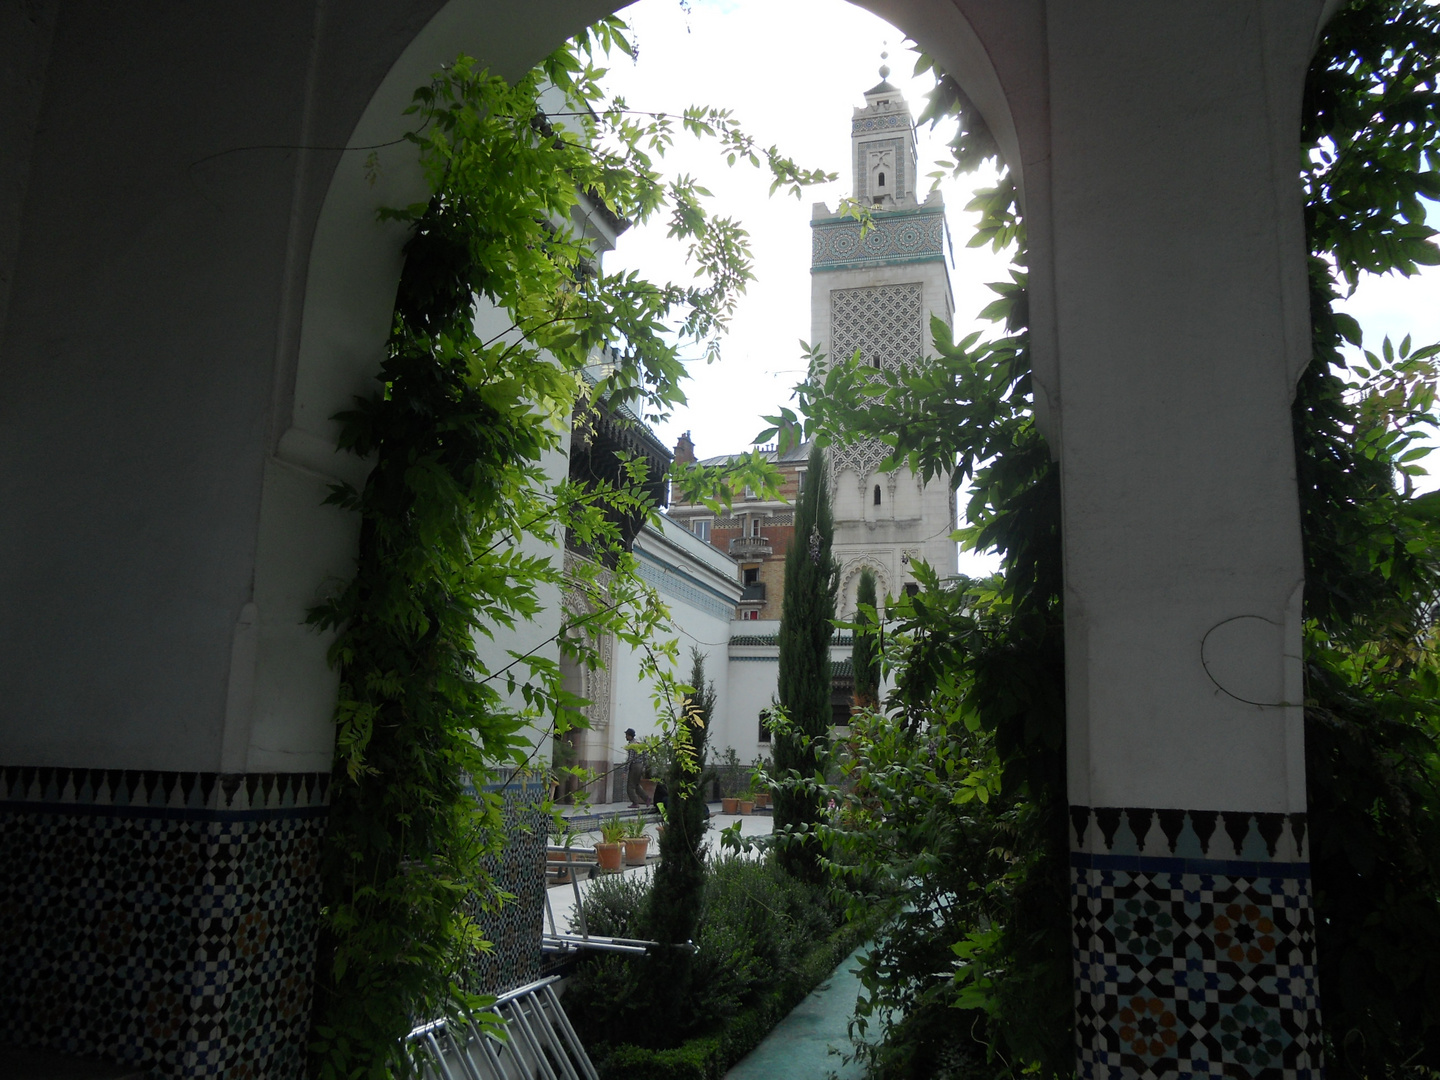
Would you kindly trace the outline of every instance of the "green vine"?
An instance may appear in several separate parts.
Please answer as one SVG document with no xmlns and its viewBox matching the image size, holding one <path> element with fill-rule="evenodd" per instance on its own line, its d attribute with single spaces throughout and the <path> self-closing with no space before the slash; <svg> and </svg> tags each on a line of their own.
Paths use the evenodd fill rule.
<svg viewBox="0 0 1440 1080">
<path fill-rule="evenodd" d="M 894 921 L 866 966 L 857 1035 L 880 1018 L 883 1038 L 862 1048 L 879 1076 L 951 1076 L 979 1069 L 1067 1077 L 1073 1070 L 1064 815 L 1064 704 L 1058 474 L 1033 419 L 1024 268 L 1018 264 L 983 315 L 1004 324 L 1002 335 L 951 342 L 945 326 L 935 323 L 937 361 L 895 374 L 813 354 L 798 408 L 772 417 L 782 440 L 868 436 L 888 443 L 892 462 L 973 484 L 964 543 L 1002 556 L 997 578 L 949 590 L 923 569 L 921 595 L 899 599 L 885 654 L 897 686 L 886 711 L 856 717 L 835 812 L 823 828 L 834 875 L 868 887 L 856 906 L 890 905 Z M 1303 121 L 1314 357 L 1297 388 L 1293 413 L 1306 569 L 1306 744 L 1311 846 L 1327 1056 L 1332 1066 L 1363 1077 L 1440 1064 L 1440 667 L 1436 646 L 1440 496 L 1412 494 L 1434 419 L 1439 348 L 1386 341 L 1351 367 L 1341 346 L 1361 344 L 1360 327 L 1334 309 L 1341 282 L 1440 263 L 1423 200 L 1440 197 L 1435 157 L 1440 141 L 1440 8 L 1420 0 L 1357 0 L 1331 22 L 1309 71 Z M 962 172 L 999 153 L 981 118 L 955 82 L 939 72 L 926 119 L 959 115 L 953 169 Z M 1012 180 L 1005 174 L 968 206 L 981 217 L 973 243 L 1024 251 L 1024 225 Z"/>
<path fill-rule="evenodd" d="M 580 483 L 553 476 L 572 415 L 627 405 L 654 419 L 684 400 L 682 350 L 696 346 L 712 354 L 751 271 L 746 235 L 734 221 L 707 212 L 704 189 L 688 177 L 664 182 L 651 159 L 672 142 L 677 120 L 662 114 L 638 117 L 601 94 L 596 54 L 627 47 L 623 22 L 607 18 L 512 85 L 461 58 L 414 94 L 415 144 L 433 195 L 425 203 L 381 212 L 411 229 L 390 337 L 376 392 L 342 415 L 341 447 L 373 463 L 363 488 L 337 484 L 328 500 L 360 517 L 355 576 L 311 613 L 311 623 L 336 635 L 329 655 L 341 674 L 330 818 L 322 859 L 322 918 L 310 1060 L 312 1076 L 379 1078 L 411 1071 L 400 1042 L 414 1022 L 486 1005 L 471 983 L 473 959 L 485 947 L 475 916 L 507 900 L 480 866 L 503 841 L 497 782 L 550 759 L 548 740 L 574 723 L 583 702 L 563 690 L 559 656 L 593 668 L 604 633 L 635 650 L 656 686 L 663 718 L 675 723 L 679 697 L 664 607 L 638 576 L 623 530 L 655 512 L 654 483 L 638 460 L 622 460 L 619 476 Z M 700 281 L 691 287 L 653 285 L 635 274 L 602 273 L 594 248 L 597 219 L 615 229 L 669 212 L 671 237 L 688 244 Z M 773 151 L 759 152 L 725 111 L 693 108 L 677 118 L 681 129 L 717 140 L 723 153 L 766 164 L 778 188 L 822 180 Z M 566 620 L 544 646 L 497 661 L 507 632 L 542 615 L 548 591 L 578 592 L 586 613 Z M 689 494 L 723 502 L 742 484 L 773 492 L 775 472 L 753 456 L 728 476 L 696 469 L 675 478 Z M 501 327 L 481 335 L 477 311 Z M 563 545 L 591 556 L 562 562 Z"/>
</svg>

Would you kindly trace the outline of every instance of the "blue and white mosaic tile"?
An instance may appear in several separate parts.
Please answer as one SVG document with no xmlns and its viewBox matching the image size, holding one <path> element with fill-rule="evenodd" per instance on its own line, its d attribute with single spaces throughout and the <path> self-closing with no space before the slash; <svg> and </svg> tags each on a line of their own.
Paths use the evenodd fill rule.
<svg viewBox="0 0 1440 1080">
<path fill-rule="evenodd" d="M 1081 1076 L 1087 1080 L 1225 1077 L 1258 1080 L 1319 1080 L 1322 1074 L 1320 1011 L 1315 972 L 1314 922 L 1302 816 L 1074 807 L 1071 865 L 1077 1040 Z"/>
<path fill-rule="evenodd" d="M 828 219 L 812 222 L 812 272 L 860 268 L 913 262 L 944 261 L 945 225 L 943 208 L 927 209 L 875 213 L 873 226 L 862 239 L 859 222 L 849 219 Z"/>
<path fill-rule="evenodd" d="M 318 922 L 318 859 L 324 824 L 325 774 L 224 776 L 218 774 L 7 767 L 0 771 L 0 971 L 0 1028 L 13 1043 L 144 1066 L 156 1077 L 293 1078 L 302 1074 Z"/>
</svg>

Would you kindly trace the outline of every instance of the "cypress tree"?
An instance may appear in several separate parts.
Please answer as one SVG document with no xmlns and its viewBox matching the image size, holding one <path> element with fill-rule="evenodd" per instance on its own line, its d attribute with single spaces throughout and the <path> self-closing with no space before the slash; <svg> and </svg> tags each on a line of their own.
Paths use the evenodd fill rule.
<svg viewBox="0 0 1440 1080">
<path fill-rule="evenodd" d="M 873 571 L 867 568 L 860 572 L 857 588 L 857 610 L 855 621 L 857 625 L 852 646 L 852 664 L 854 671 L 854 704 L 858 707 L 870 708 L 877 705 L 880 679 L 880 639 L 873 620 L 877 618 L 876 581 Z"/>
<path fill-rule="evenodd" d="M 831 718 L 831 668 L 829 655 L 838 586 L 838 572 L 831 553 L 834 530 L 824 453 L 816 446 L 811 451 L 806 474 L 807 484 L 797 501 L 794 536 L 786 556 L 779 644 L 778 701 L 794 727 L 794 734 L 776 733 L 772 751 L 776 775 L 783 780 L 791 769 L 803 779 L 812 779 L 818 767 L 814 748 L 803 746 L 801 736 L 820 739 L 827 734 Z M 820 795 L 793 784 L 781 784 L 775 794 L 775 824 L 777 833 L 788 827 L 803 829 L 819 819 Z M 781 865 L 795 877 L 813 881 L 819 879 L 818 848 L 813 836 L 782 845 L 779 850 Z"/>
<path fill-rule="evenodd" d="M 665 827 L 659 844 L 661 860 L 656 868 L 647 920 L 654 939 L 666 945 L 682 945 L 696 937 L 705 886 L 704 835 L 708 825 L 708 811 L 703 792 L 707 736 L 716 700 L 715 683 L 706 679 L 704 657 L 698 650 L 692 650 L 691 692 L 685 698 L 676 731 L 675 747 L 663 776 L 667 790 Z M 674 1043 L 685 1036 L 684 1025 L 693 976 L 693 957 L 688 949 L 662 947 L 647 957 L 646 987 L 652 1000 L 649 1019 L 653 1022 L 654 1040 L 659 1046 Z"/>
</svg>

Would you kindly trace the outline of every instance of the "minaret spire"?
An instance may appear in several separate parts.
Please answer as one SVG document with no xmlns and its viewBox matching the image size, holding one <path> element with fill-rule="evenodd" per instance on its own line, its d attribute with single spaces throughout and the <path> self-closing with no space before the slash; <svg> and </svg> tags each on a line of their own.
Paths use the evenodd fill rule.
<svg viewBox="0 0 1440 1080">
<path fill-rule="evenodd" d="M 889 82 L 888 51 L 882 51 L 879 71 L 881 82 L 864 92 L 865 106 L 853 112 L 852 127 L 855 198 L 878 209 L 890 209 L 916 205 L 917 158 L 912 116 L 901 91 Z"/>
</svg>

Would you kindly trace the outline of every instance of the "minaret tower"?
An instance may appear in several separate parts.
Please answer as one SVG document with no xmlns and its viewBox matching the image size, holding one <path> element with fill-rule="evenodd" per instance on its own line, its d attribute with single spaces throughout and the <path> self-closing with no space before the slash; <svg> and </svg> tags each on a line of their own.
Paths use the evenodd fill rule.
<svg viewBox="0 0 1440 1080">
<path fill-rule="evenodd" d="M 952 323 L 953 303 L 945 256 L 948 244 L 943 201 L 938 190 L 920 201 L 914 121 L 902 93 L 888 81 L 890 69 L 882 64 L 879 83 L 864 93 L 865 106 L 853 110 L 851 132 L 854 199 L 871 210 L 874 225 L 862 240 L 859 222 L 817 202 L 812 213 L 812 339 L 829 358 L 850 357 L 858 350 L 865 363 L 889 370 L 933 357 L 930 317 Z M 921 558 L 945 576 L 957 570 L 956 546 L 949 536 L 955 526 L 955 505 L 948 473 L 924 483 L 906 468 L 883 474 L 877 468 L 886 455 L 882 444 L 868 440 L 831 450 L 835 533 L 834 552 L 842 570 L 841 614 L 853 613 L 857 574 L 867 566 L 876 572 L 881 594 L 897 594 L 913 581 L 910 564 Z"/>
</svg>

